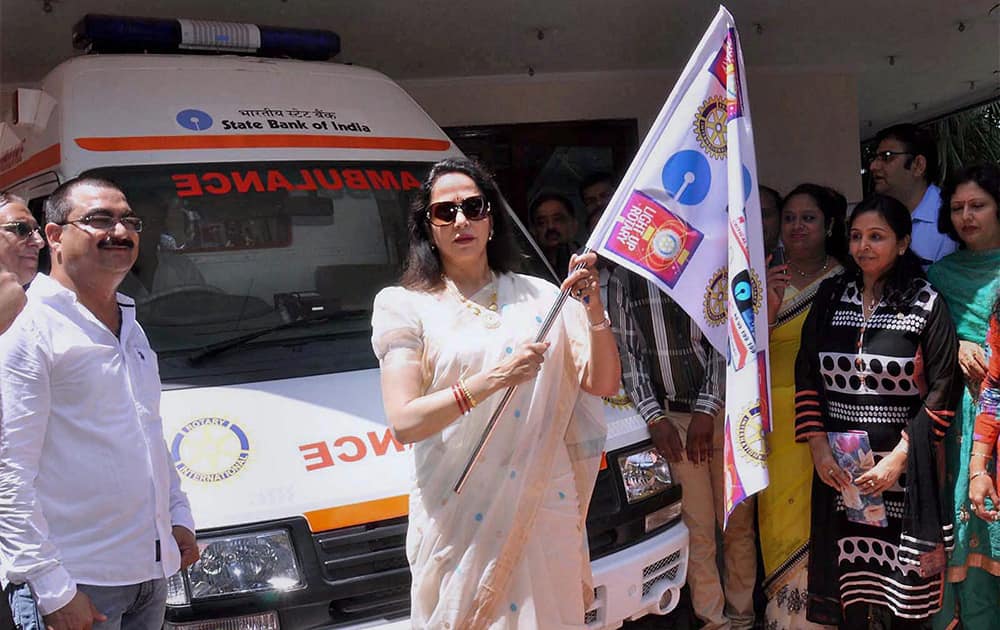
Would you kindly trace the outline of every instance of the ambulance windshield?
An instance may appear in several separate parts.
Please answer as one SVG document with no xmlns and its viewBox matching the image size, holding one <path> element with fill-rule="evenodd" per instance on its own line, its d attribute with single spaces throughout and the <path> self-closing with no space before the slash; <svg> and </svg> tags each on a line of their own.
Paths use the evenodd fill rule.
<svg viewBox="0 0 1000 630">
<path fill-rule="evenodd" d="M 429 163 L 348 162 L 262 162 L 104 168 L 91 173 L 121 184 L 133 209 L 143 220 L 138 261 L 119 289 L 136 300 L 138 317 L 160 358 L 179 357 L 259 331 L 275 330 L 249 340 L 244 346 L 262 348 L 292 341 L 356 337 L 364 346 L 370 337 L 370 310 L 375 294 L 383 287 L 398 282 L 406 255 L 408 205 L 430 167 Z M 362 365 L 347 365 L 342 369 L 359 369 Z M 375 361 L 367 354 L 363 364 Z M 522 252 L 531 249 L 521 242 Z"/>
</svg>

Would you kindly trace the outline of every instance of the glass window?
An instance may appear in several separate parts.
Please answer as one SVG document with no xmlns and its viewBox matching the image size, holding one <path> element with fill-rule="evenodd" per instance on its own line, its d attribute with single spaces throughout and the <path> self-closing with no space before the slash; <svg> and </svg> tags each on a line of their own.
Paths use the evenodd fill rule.
<svg viewBox="0 0 1000 630">
<path fill-rule="evenodd" d="M 160 357 L 165 381 L 183 363 L 188 376 L 200 363 L 176 360 L 164 371 L 163 360 L 190 358 L 209 348 L 261 333 L 224 351 L 227 356 L 252 350 L 315 340 L 344 345 L 339 361 L 334 371 L 373 367 L 370 350 L 358 351 L 370 343 L 370 309 L 376 293 L 400 278 L 407 253 L 407 213 L 413 194 L 431 166 L 425 163 L 347 162 L 242 163 L 152 166 L 100 169 L 91 173 L 121 184 L 134 211 L 143 219 L 138 261 L 119 289 L 136 300 L 138 317 Z M 517 234 L 521 251 L 528 251 L 524 234 Z M 540 268 L 536 260 L 525 267 Z"/>
</svg>

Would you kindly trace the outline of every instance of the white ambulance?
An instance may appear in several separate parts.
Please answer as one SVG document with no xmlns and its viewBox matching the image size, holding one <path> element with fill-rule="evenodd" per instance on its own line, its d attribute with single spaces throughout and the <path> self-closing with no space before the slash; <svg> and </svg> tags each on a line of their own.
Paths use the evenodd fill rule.
<svg viewBox="0 0 1000 630">
<path fill-rule="evenodd" d="M 167 444 L 193 507 L 202 560 L 170 581 L 166 627 L 189 630 L 408 627 L 410 577 L 404 552 L 411 453 L 393 438 L 383 414 L 377 364 L 370 345 L 370 310 L 375 292 L 399 278 L 406 245 L 406 211 L 410 195 L 436 160 L 460 154 L 453 143 L 403 90 L 377 71 L 292 57 L 325 58 L 317 49 L 337 47 L 336 35 L 231 24 L 86 16 L 76 34 L 98 51 L 156 51 L 163 54 L 89 54 L 72 59 L 53 69 L 37 89 L 18 90 L 16 114 L 2 136 L 0 188 L 24 196 L 37 216 L 45 198 L 61 181 L 87 172 L 120 183 L 144 223 L 139 263 L 121 288 L 137 300 L 138 314 L 158 357 L 163 384 L 162 411 Z M 618 627 L 625 619 L 671 611 L 686 577 L 688 532 L 680 520 L 681 488 L 671 482 L 669 467 L 655 454 L 642 421 L 623 397 L 606 401 L 610 435 L 587 521 L 597 600 L 586 616 L 587 627 Z M 528 272 L 546 273 L 522 226 L 517 237 L 530 257 Z M 247 56 L 187 53 L 222 45 L 255 53 Z"/>
</svg>

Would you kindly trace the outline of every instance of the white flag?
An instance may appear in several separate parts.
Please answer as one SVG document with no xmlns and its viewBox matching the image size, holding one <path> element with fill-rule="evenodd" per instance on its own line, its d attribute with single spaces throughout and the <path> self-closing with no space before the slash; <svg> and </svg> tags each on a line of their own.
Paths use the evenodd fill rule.
<svg viewBox="0 0 1000 630">
<path fill-rule="evenodd" d="M 769 429 L 767 330 L 764 308 L 766 291 L 763 239 L 752 132 L 741 50 L 732 15 L 722 6 L 687 64 L 588 242 L 588 247 L 653 282 L 684 309 L 727 360 L 725 470 L 727 515 L 744 499 L 767 486 L 765 431 Z"/>
</svg>

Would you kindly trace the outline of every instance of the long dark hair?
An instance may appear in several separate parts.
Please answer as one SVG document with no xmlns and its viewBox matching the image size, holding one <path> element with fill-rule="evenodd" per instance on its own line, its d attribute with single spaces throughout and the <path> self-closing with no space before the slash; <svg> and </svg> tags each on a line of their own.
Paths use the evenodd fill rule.
<svg viewBox="0 0 1000 630">
<path fill-rule="evenodd" d="M 998 219 L 1000 219 L 1000 167 L 991 163 L 984 163 L 963 168 L 947 178 L 941 192 L 941 204 L 938 215 L 937 228 L 940 233 L 946 234 L 964 248 L 965 244 L 958 234 L 951 219 L 951 200 L 958 186 L 967 183 L 974 183 L 984 190 L 992 198 L 998 209 Z"/>
<path fill-rule="evenodd" d="M 914 293 L 919 287 L 914 283 L 914 279 L 927 279 L 922 266 L 924 261 L 908 247 L 895 263 L 883 276 L 884 281 L 883 298 L 890 307 L 898 307 L 911 301 Z M 866 198 L 856 206 L 848 220 L 847 227 L 849 232 L 858 216 L 869 213 L 876 213 L 890 226 L 898 241 L 912 235 L 912 220 L 909 210 L 899 201 L 889 196 L 876 194 Z M 848 256 L 845 262 L 846 276 L 856 281 L 859 287 L 863 287 L 863 275 L 853 257 Z"/>
<path fill-rule="evenodd" d="M 458 173 L 471 178 L 490 205 L 493 231 L 492 239 L 488 241 L 486 250 L 488 265 L 494 272 L 501 273 L 511 271 L 515 266 L 517 251 L 511 235 L 510 220 L 498 189 L 491 175 L 477 162 L 463 158 L 448 158 L 435 164 L 422 184 L 411 205 L 408 223 L 409 249 L 406 268 L 400 282 L 405 288 L 425 291 L 434 289 L 442 284 L 443 268 L 439 253 L 434 246 L 427 214 L 433 187 L 437 180 L 446 174 Z"/>
<path fill-rule="evenodd" d="M 842 194 L 831 188 L 811 183 L 804 183 L 797 186 L 781 201 L 780 206 L 782 210 L 789 200 L 795 195 L 805 195 L 811 198 L 824 215 L 824 228 L 829 232 L 825 239 L 825 251 L 842 264 L 847 256 L 847 241 L 845 224 L 847 205 L 847 200 Z"/>
</svg>

